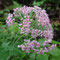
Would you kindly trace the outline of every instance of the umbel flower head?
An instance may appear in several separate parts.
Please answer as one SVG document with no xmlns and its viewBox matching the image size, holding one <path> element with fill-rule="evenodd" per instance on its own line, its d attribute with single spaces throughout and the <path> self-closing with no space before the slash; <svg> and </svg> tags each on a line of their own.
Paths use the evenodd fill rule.
<svg viewBox="0 0 60 60">
<path fill-rule="evenodd" d="M 19 24 L 20 34 L 24 34 L 27 38 L 30 34 L 31 39 L 32 37 L 31 41 L 29 37 L 28 41 L 27 39 L 25 39 L 23 44 L 22 45 L 18 45 L 18 47 L 22 49 L 22 51 L 24 51 L 28 53 L 32 51 L 34 51 L 34 53 L 43 54 L 44 52 L 48 52 L 52 50 L 53 50 L 56 45 L 52 45 L 50 44 L 53 37 L 53 30 L 51 25 L 50 22 L 48 15 L 45 10 L 41 9 L 41 8 L 36 6 L 32 7 L 29 7 L 25 6 L 23 7 L 14 9 L 14 10 L 13 14 L 8 14 L 7 20 L 6 21 L 9 27 L 10 26 L 14 26 L 12 25 L 18 23 Z M 43 40 L 42 39 L 43 43 L 42 44 L 41 39 L 40 41 L 38 40 L 42 38 Z"/>
</svg>

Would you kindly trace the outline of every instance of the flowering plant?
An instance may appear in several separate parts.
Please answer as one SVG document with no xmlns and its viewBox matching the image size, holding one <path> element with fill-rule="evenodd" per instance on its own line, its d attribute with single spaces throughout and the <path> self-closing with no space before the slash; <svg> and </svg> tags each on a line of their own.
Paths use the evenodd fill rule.
<svg viewBox="0 0 60 60">
<path fill-rule="evenodd" d="M 20 45 L 17 46 L 23 50 L 21 51 L 25 51 L 27 53 L 32 52 L 33 50 L 33 52 L 38 54 L 42 54 L 46 52 L 48 52 L 52 50 L 53 50 L 56 45 L 57 44 L 54 45 L 53 43 L 51 46 L 51 42 L 53 37 L 53 30 L 51 25 L 50 22 L 48 15 L 45 10 L 43 10 L 39 7 L 35 6 L 33 7 L 29 7 L 25 6 L 23 7 L 14 9 L 14 10 L 13 14 L 8 14 L 8 16 L 6 22 L 8 25 L 9 26 L 13 26 L 13 24 L 17 24 L 18 23 L 19 24 L 20 34 L 25 35 L 24 42 Z"/>
</svg>

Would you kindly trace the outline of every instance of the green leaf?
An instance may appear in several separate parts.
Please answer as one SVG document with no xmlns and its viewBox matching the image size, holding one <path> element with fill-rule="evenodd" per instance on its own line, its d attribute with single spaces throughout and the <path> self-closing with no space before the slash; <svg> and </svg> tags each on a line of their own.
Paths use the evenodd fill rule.
<svg viewBox="0 0 60 60">
<path fill-rule="evenodd" d="M 46 0 L 44 0 L 37 2 L 35 1 L 34 0 L 33 5 L 39 6 L 43 4 Z"/>
<path fill-rule="evenodd" d="M 59 24 L 57 23 L 53 24 L 57 27 Z"/>
<path fill-rule="evenodd" d="M 26 54 L 25 52 L 21 52 L 22 54 L 21 53 L 21 58 L 23 58 L 27 55 Z"/>
<path fill-rule="evenodd" d="M 40 38 L 41 39 L 38 39 L 39 44 L 40 42 L 40 46 L 43 46 L 43 42 L 46 40 L 44 38 Z"/>
<path fill-rule="evenodd" d="M 0 50 L 0 60 L 6 60 L 6 58 L 11 54 L 9 52 L 4 49 L 2 50 Z"/>
<path fill-rule="evenodd" d="M 13 24 L 13 26 L 9 26 L 8 29 L 9 31 L 14 32 L 18 32 L 19 30 L 18 26 L 19 27 L 18 23 L 17 22 L 16 24 Z"/>
<path fill-rule="evenodd" d="M 55 44 L 60 44 L 60 42 L 52 40 L 52 43 Z"/>
<path fill-rule="evenodd" d="M 34 53 L 29 56 L 30 58 L 27 60 L 35 60 L 35 54 Z"/>
<path fill-rule="evenodd" d="M 49 59 L 51 60 L 60 60 L 60 56 L 56 57 L 53 57 Z"/>
<path fill-rule="evenodd" d="M 15 6 L 19 6 L 19 4 L 17 2 L 13 1 L 13 3 Z"/>
<path fill-rule="evenodd" d="M 0 27 L 0 32 L 3 32 L 4 30 L 5 29 L 1 29 Z"/>
<path fill-rule="evenodd" d="M 9 12 L 10 11 L 7 7 L 6 9 L 3 10 Z"/>
<path fill-rule="evenodd" d="M 6 43 L 8 42 L 3 42 L 1 46 L 4 48 L 8 47 L 9 43 L 10 42 Z"/>
<path fill-rule="evenodd" d="M 0 11 L 0 14 L 3 14 L 3 11 Z"/>
<path fill-rule="evenodd" d="M 36 56 L 36 60 L 48 60 L 48 55 L 44 54 L 42 55 L 39 54 Z"/>
<path fill-rule="evenodd" d="M 60 49 L 56 47 L 54 47 L 56 48 L 49 53 L 54 56 L 59 56 L 60 54 Z"/>
<path fill-rule="evenodd" d="M 60 29 L 56 27 L 55 28 L 54 26 L 54 30 L 57 31 Z"/>
<path fill-rule="evenodd" d="M 1 26 L 4 28 L 7 26 L 5 25 Z"/>
</svg>

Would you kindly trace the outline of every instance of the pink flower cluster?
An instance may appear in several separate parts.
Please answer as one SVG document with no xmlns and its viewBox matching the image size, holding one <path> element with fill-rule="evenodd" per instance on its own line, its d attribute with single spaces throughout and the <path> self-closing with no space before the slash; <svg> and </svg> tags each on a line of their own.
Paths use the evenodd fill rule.
<svg viewBox="0 0 60 60">
<path fill-rule="evenodd" d="M 48 15 L 46 14 L 46 11 L 41 9 L 40 7 L 34 6 L 34 7 L 27 7 L 27 6 L 25 6 L 20 8 L 16 8 L 16 9 L 14 9 L 14 13 L 13 13 L 15 17 L 20 17 L 20 21 L 22 21 L 22 23 L 19 23 L 19 26 L 21 26 L 19 28 L 22 31 L 20 32 L 22 34 L 28 35 L 29 33 L 31 33 L 31 37 L 35 38 L 34 37 L 37 37 L 40 36 L 41 37 L 41 36 L 44 36 L 46 39 L 52 39 L 53 38 L 53 32 Z M 45 29 L 43 31 L 41 30 L 42 29 L 42 27 L 45 27 Z M 33 28 L 33 25 L 31 26 L 31 22 L 33 22 L 32 24 L 35 24 Z M 33 21 L 36 21 L 37 20 L 37 24 L 34 23 Z M 39 28 L 41 26 L 41 29 L 37 29 L 37 27 Z M 22 13 L 23 17 L 21 16 Z M 37 25 L 37 27 L 35 25 Z M 35 13 L 33 14 L 33 13 Z M 36 27 L 34 28 L 34 27 Z M 35 14 L 35 15 L 34 14 Z"/>
<path fill-rule="evenodd" d="M 26 36 L 30 31 L 30 25 L 31 21 L 30 23 L 29 19 L 25 18 L 22 23 L 19 24 L 20 27 L 18 28 L 22 31 L 19 33 L 23 34 L 23 32 Z M 23 26 L 23 27 L 22 28 L 22 26 Z"/>
<path fill-rule="evenodd" d="M 50 45 L 51 41 L 53 37 L 53 30 L 51 25 L 50 22 L 48 15 L 47 13 L 46 15 L 46 11 L 41 9 L 41 8 L 36 6 L 32 7 L 23 6 L 25 7 L 23 7 L 14 9 L 14 10 L 13 14 L 8 14 L 8 17 L 6 21 L 9 26 L 13 25 L 15 22 L 17 23 L 19 24 L 20 34 L 25 34 L 27 38 L 28 35 L 31 35 L 31 38 L 36 39 L 31 41 L 29 40 L 24 40 L 24 43 L 22 45 L 18 45 L 18 47 L 22 49 L 22 50 L 27 52 L 27 53 L 31 51 L 29 50 L 33 50 L 35 53 L 42 54 L 45 52 L 49 52 L 50 50 L 55 49 L 53 48 L 57 45 Z M 38 42 L 39 41 L 35 38 L 39 37 L 40 38 L 38 39 L 43 38 L 45 39 L 43 43 L 43 46 L 39 45 L 42 43 Z M 18 20 L 16 22 L 16 18 L 20 18 L 19 19 L 20 22 L 18 23 Z"/>
<path fill-rule="evenodd" d="M 33 33 L 30 35 L 34 38 L 39 36 L 42 37 L 42 35 L 43 35 L 41 30 L 36 29 L 32 29 L 31 33 Z"/>
<path fill-rule="evenodd" d="M 6 21 L 8 25 L 8 26 L 12 26 L 13 25 L 13 21 L 14 21 L 16 20 L 12 18 L 13 16 L 14 15 L 9 13 Z"/>
<path fill-rule="evenodd" d="M 34 53 L 41 54 L 41 56 L 44 52 L 48 52 L 52 50 L 53 50 L 56 45 L 51 45 L 50 47 L 50 44 L 48 48 L 48 46 L 41 47 L 39 42 L 38 42 L 35 40 L 32 41 L 28 40 L 24 40 L 25 43 L 21 45 L 18 45 L 18 48 L 21 48 L 23 52 L 24 51 L 27 53 L 31 52 L 31 49 Z M 48 44 L 47 41 L 46 43 Z"/>
</svg>

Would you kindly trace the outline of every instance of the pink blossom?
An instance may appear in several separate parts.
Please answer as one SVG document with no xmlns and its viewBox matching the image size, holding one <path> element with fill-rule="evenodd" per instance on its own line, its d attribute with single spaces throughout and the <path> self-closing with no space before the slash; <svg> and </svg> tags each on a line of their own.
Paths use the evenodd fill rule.
<svg viewBox="0 0 60 60">
<path fill-rule="evenodd" d="M 46 10 L 44 10 L 39 7 L 35 6 L 34 7 L 22 6 L 24 7 L 14 9 L 13 15 L 12 13 L 11 15 L 9 12 L 6 22 L 8 25 L 9 26 L 13 26 L 13 24 L 17 24 L 15 23 L 19 24 L 20 34 L 22 34 L 26 35 L 27 38 L 28 36 L 28 40 L 25 40 L 25 38 L 23 44 L 19 45 L 18 44 L 18 48 L 21 48 L 23 52 L 24 51 L 27 53 L 31 52 L 32 49 L 34 53 L 37 53 L 42 55 L 44 52 L 48 52 L 52 50 L 53 50 L 56 45 L 52 44 L 51 46 L 50 44 L 52 40 L 53 36 L 53 29 L 50 23 L 50 20 L 47 13 L 46 14 Z M 41 45 L 41 42 L 39 40 L 40 38 L 44 39 L 41 41 L 43 41 Z M 33 39 L 29 40 L 31 36 L 31 38 Z"/>
</svg>

